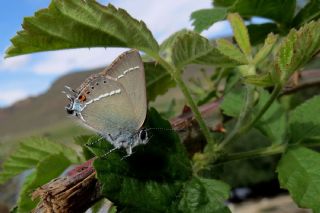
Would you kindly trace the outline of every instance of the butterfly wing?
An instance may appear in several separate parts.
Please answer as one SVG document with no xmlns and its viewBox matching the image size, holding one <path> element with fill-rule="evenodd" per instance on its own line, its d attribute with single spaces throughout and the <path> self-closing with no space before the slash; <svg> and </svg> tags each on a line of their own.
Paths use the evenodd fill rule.
<svg viewBox="0 0 320 213">
<path fill-rule="evenodd" d="M 121 55 L 108 67 L 103 71 L 104 75 L 110 76 L 115 79 L 122 84 L 128 95 L 131 102 L 133 106 L 136 121 L 139 123 L 139 127 L 141 127 L 144 121 L 146 116 L 147 106 L 146 94 L 145 75 L 143 62 L 140 56 L 138 51 L 134 50 L 131 50 L 126 52 Z"/>
<path fill-rule="evenodd" d="M 88 84 L 86 89 L 90 95 L 86 101 L 84 101 L 82 110 L 81 111 L 81 115 L 84 123 L 91 128 L 98 132 L 102 134 L 110 134 L 115 137 L 120 131 L 124 131 L 133 132 L 141 127 L 138 125 L 140 125 L 135 117 L 133 107 L 129 97 L 124 87 L 118 82 L 103 76 L 104 77 L 97 78 L 93 80 Z"/>
</svg>

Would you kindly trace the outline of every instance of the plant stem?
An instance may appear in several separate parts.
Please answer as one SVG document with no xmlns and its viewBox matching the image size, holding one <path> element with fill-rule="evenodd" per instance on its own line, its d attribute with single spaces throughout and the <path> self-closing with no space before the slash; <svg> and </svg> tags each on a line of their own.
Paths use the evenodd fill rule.
<svg viewBox="0 0 320 213">
<path fill-rule="evenodd" d="M 240 129 L 239 133 L 242 134 L 242 133 L 246 132 L 251 129 L 258 120 L 260 120 L 260 119 L 269 108 L 279 95 L 282 89 L 282 85 L 281 84 L 277 84 L 279 85 L 276 85 L 272 92 L 271 96 L 270 97 L 261 110 L 260 110 L 255 118 L 241 129 Z"/>
<path fill-rule="evenodd" d="M 191 109 L 194 114 L 195 118 L 197 121 L 202 131 L 204 136 L 206 139 L 208 144 L 213 145 L 217 144 L 209 130 L 209 129 L 202 118 L 197 106 L 192 97 L 189 90 L 183 81 L 181 76 L 180 74 L 180 70 L 177 69 L 172 65 L 159 56 L 160 57 L 156 57 L 157 61 L 164 67 L 166 68 L 168 72 L 169 72 L 184 95 L 185 99 L 186 97 L 187 102 Z"/>
<path fill-rule="evenodd" d="M 272 146 L 264 148 L 261 148 L 245 152 L 235 153 L 227 155 L 226 157 L 217 162 L 217 164 L 225 163 L 231 161 L 237 160 L 250 159 L 260 157 L 264 157 L 272 155 L 279 154 L 285 151 L 286 147 L 286 145 L 282 144 L 283 145 Z"/>
<path fill-rule="evenodd" d="M 216 165 L 236 160 L 240 160 L 249 159 L 260 157 L 265 157 L 269 156 L 283 153 L 287 148 L 293 147 L 299 145 L 306 147 L 313 148 L 320 147 L 320 143 L 318 142 L 319 143 L 301 144 L 281 144 L 269 146 L 270 147 L 261 148 L 245 152 L 235 153 L 234 153 L 227 155 L 219 161 L 217 161 L 215 165 Z"/>
<path fill-rule="evenodd" d="M 245 103 L 239 115 L 239 117 L 235 126 L 233 129 L 221 143 L 219 146 L 222 148 L 224 147 L 232 141 L 234 140 L 234 138 L 238 136 L 242 127 L 247 119 L 249 113 L 252 108 L 254 99 L 254 91 L 255 87 L 252 85 L 246 85 L 246 92 L 245 99 Z"/>
</svg>

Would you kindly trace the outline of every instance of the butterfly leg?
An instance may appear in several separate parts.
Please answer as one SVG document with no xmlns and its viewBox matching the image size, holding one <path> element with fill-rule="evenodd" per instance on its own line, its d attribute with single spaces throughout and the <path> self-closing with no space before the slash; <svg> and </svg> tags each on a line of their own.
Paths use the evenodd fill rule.
<svg viewBox="0 0 320 213">
<path fill-rule="evenodd" d="M 132 147 L 130 146 L 126 148 L 127 155 L 124 156 L 120 159 L 123 160 L 129 157 L 130 155 L 131 157 L 132 151 Z"/>
</svg>

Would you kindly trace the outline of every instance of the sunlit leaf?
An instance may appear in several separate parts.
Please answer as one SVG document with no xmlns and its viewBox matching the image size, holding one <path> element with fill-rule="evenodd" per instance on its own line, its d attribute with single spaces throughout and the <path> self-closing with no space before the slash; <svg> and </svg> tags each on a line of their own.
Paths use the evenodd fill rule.
<svg viewBox="0 0 320 213">
<path fill-rule="evenodd" d="M 219 39 L 215 42 L 217 43 L 217 48 L 223 55 L 227 56 L 232 59 L 240 63 L 241 64 L 247 64 L 248 62 L 245 55 L 235 46 L 229 41 L 225 39 Z"/>
<path fill-rule="evenodd" d="M 12 45 L 7 51 L 7 57 L 12 56 L 42 51 L 63 49 L 70 48 L 93 47 L 127 47 L 139 49 L 152 55 L 156 54 L 159 49 L 158 44 L 144 23 L 133 18 L 123 9 L 117 9 L 110 4 L 107 6 L 103 6 L 93 0 L 80 1 L 78 0 L 52 0 L 50 6 L 46 9 L 39 10 L 34 16 L 25 18 L 23 24 L 23 30 L 18 32 L 16 36 L 12 38 Z"/>
<path fill-rule="evenodd" d="M 263 47 L 259 49 L 259 50 L 255 56 L 254 55 L 253 63 L 256 64 L 260 63 L 263 60 L 269 55 L 275 44 L 277 40 L 278 36 L 273 34 L 274 33 L 270 33 L 265 40 Z"/>
<path fill-rule="evenodd" d="M 305 25 L 298 30 L 293 29 L 283 41 L 278 51 L 276 58 L 276 68 L 281 77 L 282 81 L 286 81 L 291 74 L 296 71 L 307 63 L 320 49 L 320 21 L 314 21 Z"/>
<path fill-rule="evenodd" d="M 75 151 L 60 144 L 51 142 L 45 139 L 35 138 L 31 138 L 19 144 L 19 146 L 15 152 L 6 160 L 4 162 L 2 166 L 2 170 L 0 174 L 0 183 L 4 183 L 11 178 L 29 169 L 35 168 L 38 164 L 41 161 L 50 155 L 57 154 L 62 154 L 72 163 L 78 163 L 79 161 L 78 157 Z"/>
<path fill-rule="evenodd" d="M 57 177 L 72 163 L 62 154 L 51 154 L 46 157 L 37 164 L 35 171 L 30 174 L 27 178 L 22 187 L 17 203 L 18 209 L 17 207 L 17 212 L 31 212 L 32 209 L 36 207 L 37 201 L 32 201 L 31 197 L 31 193 L 37 188 Z"/>
<path fill-rule="evenodd" d="M 243 53 L 248 56 L 251 54 L 251 46 L 248 31 L 240 15 L 236 13 L 231 13 L 233 14 L 228 14 L 228 16 L 227 17 L 232 27 L 234 36 L 236 41 Z"/>
<path fill-rule="evenodd" d="M 226 67 L 230 67 L 238 65 L 239 63 L 222 54 L 214 47 L 210 43 L 207 39 L 203 37 L 199 34 L 195 32 L 190 31 L 182 34 L 178 36 L 174 44 L 173 43 L 172 60 L 176 66 L 181 68 L 188 64 L 201 64 L 221 66 Z"/>
</svg>

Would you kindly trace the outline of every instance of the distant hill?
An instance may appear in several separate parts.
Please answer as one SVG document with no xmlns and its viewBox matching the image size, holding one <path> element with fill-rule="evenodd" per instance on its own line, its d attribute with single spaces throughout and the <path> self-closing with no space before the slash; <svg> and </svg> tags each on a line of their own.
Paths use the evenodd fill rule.
<svg viewBox="0 0 320 213">
<path fill-rule="evenodd" d="M 83 72 L 76 72 L 68 74 L 56 80 L 49 89 L 48 91 L 36 97 L 30 97 L 24 100 L 20 101 L 9 107 L 0 109 L 0 141 L 6 140 L 10 140 L 17 137 L 34 133 L 43 132 L 42 130 L 56 127 L 62 124 L 68 124 L 74 121 L 70 118 L 69 118 L 64 109 L 64 107 L 68 102 L 68 101 L 65 95 L 61 93 L 65 85 L 67 85 L 73 88 L 77 88 L 86 77 L 95 72 L 102 70 L 102 68 Z"/>
</svg>

